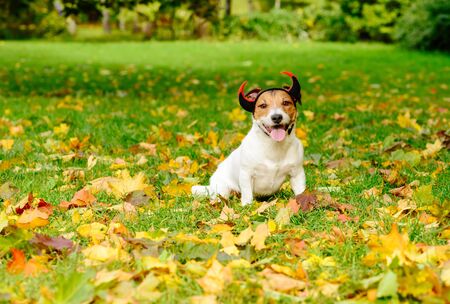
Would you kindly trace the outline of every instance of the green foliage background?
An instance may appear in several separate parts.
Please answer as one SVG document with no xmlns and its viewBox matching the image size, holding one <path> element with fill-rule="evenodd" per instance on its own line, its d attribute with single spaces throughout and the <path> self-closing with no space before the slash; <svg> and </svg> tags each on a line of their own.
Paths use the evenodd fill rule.
<svg viewBox="0 0 450 304">
<path fill-rule="evenodd" d="M 274 1 L 264 0 L 245 1 L 241 0 L 202 0 L 198 1 L 186 0 L 161 0 L 157 1 L 141 0 L 126 1 L 98 0 L 94 1 L 78 0 L 0 0 L 0 39 L 20 39 L 34 37 L 62 37 L 79 40 L 146 40 L 150 39 L 163 40 L 170 40 L 206 38 L 239 40 L 246 39 L 294 41 L 299 40 L 334 41 L 379 41 L 388 43 L 399 42 L 408 47 L 429 50 L 435 49 L 449 51 L 450 13 L 450 2 L 445 0 L 314 0 L 280 1 L 280 8 L 274 8 Z M 224 5 L 228 2 L 232 7 L 231 14 L 227 13 Z M 78 30 L 74 25 L 82 25 Z M 103 23 L 104 33 L 100 30 Z M 68 23 L 72 24 L 72 31 Z"/>
</svg>

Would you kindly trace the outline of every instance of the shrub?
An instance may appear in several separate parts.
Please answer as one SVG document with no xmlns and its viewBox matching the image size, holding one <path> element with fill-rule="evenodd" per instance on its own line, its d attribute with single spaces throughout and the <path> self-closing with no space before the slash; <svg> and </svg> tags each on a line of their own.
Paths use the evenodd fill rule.
<svg viewBox="0 0 450 304">
<path fill-rule="evenodd" d="M 313 40 L 328 41 L 356 41 L 358 37 L 354 32 L 352 32 L 350 27 L 346 22 L 345 17 L 339 4 L 335 2 L 331 2 L 326 0 L 319 0 L 313 2 L 302 10 L 301 9 L 302 16 L 306 25 L 306 29 L 309 35 Z"/>
<path fill-rule="evenodd" d="M 46 0 L 37 0 L 33 1 L 23 0 L 7 0 L 5 1 L 0 1 L 1 8 L 0 11 L 0 39 L 20 39 L 34 37 L 41 37 L 48 36 L 48 34 L 58 34 L 65 30 L 65 21 L 64 17 L 58 15 L 54 10 L 52 1 Z"/>
<path fill-rule="evenodd" d="M 232 16 L 225 19 L 221 27 L 221 35 L 224 37 L 230 37 L 245 38 L 267 40 L 293 40 L 301 38 L 306 34 L 304 30 L 304 26 L 298 13 L 284 10 L 274 10 L 270 12 L 255 12 L 245 16 Z"/>
<path fill-rule="evenodd" d="M 396 36 L 397 40 L 407 47 L 425 50 L 437 50 L 450 51 L 450 1 L 446 0 L 417 0 L 405 13 L 396 25 Z"/>
<path fill-rule="evenodd" d="M 410 4 L 410 0 L 341 0 L 341 7 L 345 20 L 346 24 L 350 27 L 352 32 L 361 40 L 372 40 L 390 42 L 394 40 L 393 35 L 396 22 L 406 8 Z"/>
</svg>

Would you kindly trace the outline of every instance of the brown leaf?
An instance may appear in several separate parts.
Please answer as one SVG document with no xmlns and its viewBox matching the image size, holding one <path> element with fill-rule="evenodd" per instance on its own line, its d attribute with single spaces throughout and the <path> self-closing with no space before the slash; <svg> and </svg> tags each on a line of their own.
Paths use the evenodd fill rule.
<svg viewBox="0 0 450 304">
<path fill-rule="evenodd" d="M 19 189 L 14 186 L 11 182 L 6 182 L 0 186 L 0 199 L 7 200 L 5 199 L 9 199 L 19 192 Z"/>
<path fill-rule="evenodd" d="M 61 236 L 53 237 L 37 233 L 30 241 L 33 244 L 35 244 L 42 248 L 47 249 L 59 251 L 61 251 L 65 249 L 71 250 L 72 249 L 74 245 L 72 241 L 65 238 Z"/>
<path fill-rule="evenodd" d="M 15 212 L 20 215 L 26 210 L 32 208 L 32 205 L 34 198 L 33 194 L 30 192 L 26 200 L 22 200 L 15 209 Z"/>
<path fill-rule="evenodd" d="M 398 185 L 403 184 L 406 182 L 406 178 L 402 177 L 397 170 L 381 169 L 379 171 L 385 181 L 392 185 Z"/>
<path fill-rule="evenodd" d="M 293 290 L 303 290 L 306 286 L 306 282 L 292 278 L 286 275 L 281 273 L 277 273 L 269 268 L 265 268 L 261 273 L 265 278 L 263 285 L 264 289 L 268 289 L 273 290 L 285 292 Z"/>
<path fill-rule="evenodd" d="M 156 144 L 152 144 L 144 142 L 141 142 L 141 143 L 134 145 L 129 148 L 129 151 L 133 153 L 134 154 L 142 153 L 143 154 L 152 156 L 156 155 Z"/>
<path fill-rule="evenodd" d="M 317 202 L 317 198 L 316 194 L 308 191 L 303 192 L 303 193 L 296 196 L 296 201 L 299 206 L 300 206 L 301 210 L 305 212 L 310 211 L 315 207 Z"/>
<path fill-rule="evenodd" d="M 348 164 L 348 160 L 346 159 L 341 159 L 337 160 L 329 161 L 326 166 L 328 169 L 332 169 L 346 166 Z"/>
<path fill-rule="evenodd" d="M 296 256 L 304 256 L 306 251 L 305 251 L 307 246 L 306 245 L 305 241 L 298 238 L 294 238 L 294 239 L 287 240 L 287 243 L 289 247 L 291 254 L 295 255 Z"/>
<path fill-rule="evenodd" d="M 411 198 L 413 194 L 413 191 L 410 185 L 408 184 L 394 189 L 391 189 L 389 192 L 394 195 L 400 197 L 407 198 Z"/>
<path fill-rule="evenodd" d="M 134 206 L 140 206 L 147 205 L 150 199 L 150 198 L 145 192 L 141 190 L 137 190 L 130 193 L 125 197 L 125 202 L 127 202 Z"/>
</svg>

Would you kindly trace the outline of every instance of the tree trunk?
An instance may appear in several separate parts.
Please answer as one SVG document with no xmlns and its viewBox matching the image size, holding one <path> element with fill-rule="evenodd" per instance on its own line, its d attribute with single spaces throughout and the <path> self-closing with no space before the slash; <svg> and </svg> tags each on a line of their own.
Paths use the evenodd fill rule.
<svg viewBox="0 0 450 304">
<path fill-rule="evenodd" d="M 102 23 L 104 32 L 108 34 L 111 33 L 110 15 L 110 13 L 108 9 L 103 9 L 102 12 Z"/>
<path fill-rule="evenodd" d="M 77 25 L 73 17 L 72 16 L 68 16 L 66 20 L 67 24 L 67 29 L 70 35 L 75 36 L 75 35 L 77 31 Z"/>
<path fill-rule="evenodd" d="M 281 0 L 275 0 L 274 10 L 275 9 L 280 9 L 281 7 Z"/>
<path fill-rule="evenodd" d="M 225 16 L 229 17 L 231 14 L 231 0 L 226 0 L 225 3 Z"/>
<path fill-rule="evenodd" d="M 253 0 L 248 0 L 248 7 L 249 13 L 253 13 L 254 11 L 254 5 Z"/>
<path fill-rule="evenodd" d="M 155 29 L 154 22 L 148 21 L 147 20 L 144 24 L 142 31 L 145 39 L 151 39 L 152 35 L 153 37 L 154 29 Z"/>
</svg>

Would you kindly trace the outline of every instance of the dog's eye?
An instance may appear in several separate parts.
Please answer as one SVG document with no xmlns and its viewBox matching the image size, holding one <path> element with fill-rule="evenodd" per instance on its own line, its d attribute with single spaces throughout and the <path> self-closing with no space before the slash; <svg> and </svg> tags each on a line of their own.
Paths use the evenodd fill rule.
<svg viewBox="0 0 450 304">
<path fill-rule="evenodd" d="M 287 106 L 291 104 L 291 102 L 287 100 L 283 100 L 282 104 L 283 106 Z"/>
<path fill-rule="evenodd" d="M 259 108 L 265 109 L 266 107 L 267 109 L 267 104 L 261 104 L 260 106 L 259 104 Z"/>
</svg>

